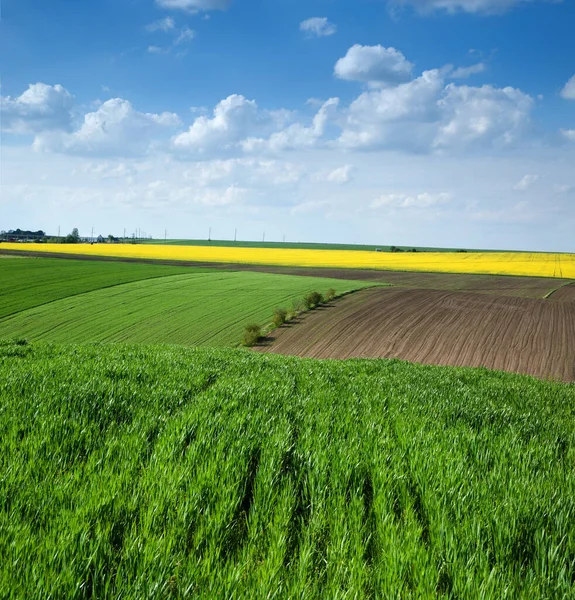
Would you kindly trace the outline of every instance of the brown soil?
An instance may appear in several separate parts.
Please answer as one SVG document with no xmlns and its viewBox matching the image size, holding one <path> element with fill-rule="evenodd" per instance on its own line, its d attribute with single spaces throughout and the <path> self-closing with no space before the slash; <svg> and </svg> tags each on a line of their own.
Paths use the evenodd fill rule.
<svg viewBox="0 0 575 600">
<path fill-rule="evenodd" d="M 351 357 L 398 358 L 426 364 L 484 367 L 527 374 L 562 381 L 575 381 L 575 303 L 506 297 L 433 290 L 386 288 L 375 288 L 355 293 L 302 316 L 299 323 L 282 327 L 274 332 L 258 350 L 268 352 L 309 357 L 346 359 Z"/>
<path fill-rule="evenodd" d="M 571 283 L 563 286 L 558 289 L 549 296 L 549 300 L 555 301 L 570 302 L 575 302 L 575 283 Z"/>
</svg>

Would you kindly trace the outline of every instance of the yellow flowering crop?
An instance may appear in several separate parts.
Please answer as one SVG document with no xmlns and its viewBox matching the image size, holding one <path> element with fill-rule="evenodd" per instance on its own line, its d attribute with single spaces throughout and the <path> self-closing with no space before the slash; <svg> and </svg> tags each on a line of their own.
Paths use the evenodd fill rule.
<svg viewBox="0 0 575 600">
<path fill-rule="evenodd" d="M 314 250 L 204 246 L 147 245 L 143 244 L 36 244 L 2 243 L 0 249 L 110 257 L 183 261 L 313 267 L 378 269 L 383 270 L 516 275 L 567 278 L 575 278 L 575 254 L 564 254 L 515 252 L 479 252 L 457 253 L 436 252 L 398 253 L 346 250 Z"/>
</svg>

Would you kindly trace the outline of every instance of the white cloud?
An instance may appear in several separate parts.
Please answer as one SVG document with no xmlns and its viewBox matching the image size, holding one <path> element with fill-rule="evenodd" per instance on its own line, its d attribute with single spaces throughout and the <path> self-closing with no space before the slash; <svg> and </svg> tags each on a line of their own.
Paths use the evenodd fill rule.
<svg viewBox="0 0 575 600">
<path fill-rule="evenodd" d="M 259 110 L 255 101 L 246 99 L 243 95 L 234 94 L 219 102 L 214 109 L 212 118 L 205 116 L 197 117 L 186 133 L 181 133 L 173 139 L 173 145 L 176 150 L 192 152 L 202 154 L 212 151 L 229 151 L 250 135 L 267 132 L 272 128 L 274 119 L 271 113 Z"/>
<path fill-rule="evenodd" d="M 575 185 L 563 184 L 555 184 L 553 187 L 554 192 L 558 194 L 565 194 L 575 190 Z"/>
<path fill-rule="evenodd" d="M 156 0 L 156 3 L 161 7 L 169 9 L 176 9 L 188 12 L 219 10 L 225 10 L 229 7 L 231 0 Z"/>
<path fill-rule="evenodd" d="M 412 195 L 401 193 L 384 194 L 372 202 L 370 207 L 374 209 L 384 207 L 390 208 L 407 209 L 413 208 L 418 209 L 428 208 L 449 203 L 452 199 L 451 193 L 431 193 L 426 192 Z"/>
<path fill-rule="evenodd" d="M 315 181 L 322 182 L 334 183 L 338 185 L 342 185 L 351 181 L 352 177 L 353 166 L 348 164 L 329 171 L 321 171 L 316 174 L 314 178 Z"/>
<path fill-rule="evenodd" d="M 168 17 L 156 21 L 146 26 L 146 29 L 151 32 L 160 31 L 169 32 L 167 31 L 173 30 L 175 26 L 175 22 L 173 18 L 168 16 Z"/>
<path fill-rule="evenodd" d="M 315 18 L 310 18 L 300 23 L 300 30 L 311 36 L 322 37 L 330 36 L 336 33 L 337 29 L 336 25 L 328 21 L 327 17 L 313 17 Z"/>
<path fill-rule="evenodd" d="M 449 84 L 438 104 L 443 114 L 443 120 L 434 143 L 435 148 L 453 148 L 474 145 L 501 146 L 513 143 L 520 137 L 528 125 L 533 102 L 531 97 L 512 87 L 498 88 L 488 85 L 480 87 L 460 86 Z"/>
<path fill-rule="evenodd" d="M 390 0 L 390 4 L 394 6 L 410 5 L 420 12 L 425 14 L 435 11 L 444 11 L 451 14 L 459 12 L 494 15 L 497 14 L 502 14 L 514 7 L 539 0 Z M 557 0 L 541 0 L 553 2 Z"/>
<path fill-rule="evenodd" d="M 482 62 L 466 67 L 461 67 L 454 69 L 449 73 L 448 77 L 451 79 L 464 79 L 469 77 L 472 75 L 481 73 L 486 70 L 486 65 Z"/>
<path fill-rule="evenodd" d="M 338 142 L 341 146 L 351 149 L 371 149 L 391 147 L 421 151 L 428 150 L 435 139 L 441 114 L 437 101 L 443 90 L 443 80 L 438 70 L 424 72 L 421 76 L 409 82 L 390 88 L 365 92 L 352 102 L 342 124 L 342 132 Z"/>
<path fill-rule="evenodd" d="M 564 129 L 560 129 L 561 133 L 567 140 L 571 141 L 575 141 L 575 129 L 568 129 L 570 130 Z"/>
<path fill-rule="evenodd" d="M 527 174 L 519 181 L 513 186 L 513 190 L 518 191 L 524 191 L 530 188 L 539 178 L 539 176 L 535 174 Z"/>
<path fill-rule="evenodd" d="M 53 130 L 66 130 L 70 128 L 72 121 L 72 110 L 74 103 L 74 98 L 67 90 L 60 85 L 51 86 L 43 83 L 30 84 L 28 88 L 21 96 L 15 98 L 7 97 L 0 97 L 0 112 L 3 131 L 14 133 L 32 133 Z"/>
<path fill-rule="evenodd" d="M 195 36 L 195 31 L 185 26 L 179 33 L 174 41 L 174 45 L 180 45 L 186 42 L 191 41 Z"/>
<path fill-rule="evenodd" d="M 71 133 L 46 132 L 36 137 L 34 144 L 35 149 L 83 155 L 138 155 L 146 153 L 151 147 L 157 144 L 182 123 L 176 114 L 166 112 L 159 114 L 144 113 L 136 111 L 130 102 L 119 98 L 105 101 L 96 111 L 86 114 L 80 128 Z"/>
<path fill-rule="evenodd" d="M 392 47 L 386 48 L 380 45 L 374 46 L 363 46 L 356 44 L 350 48 L 345 56 L 337 61 L 334 71 L 338 78 L 351 81 L 358 81 L 373 84 L 393 84 L 408 81 L 411 77 L 413 66 L 401 52 Z"/>
<path fill-rule="evenodd" d="M 561 95 L 564 99 L 575 100 L 575 75 L 573 75 L 567 82 L 561 91 Z"/>
<path fill-rule="evenodd" d="M 84 173 L 104 179 L 121 179 L 132 180 L 139 170 L 132 165 L 129 165 L 123 162 L 109 162 L 94 163 L 89 163 L 84 166 L 83 171 Z"/>
<path fill-rule="evenodd" d="M 148 52 L 154 54 L 170 54 L 173 49 L 189 42 L 195 37 L 195 31 L 186 26 L 181 29 L 176 29 L 175 24 L 175 20 L 171 17 L 165 17 L 167 18 L 155 22 L 147 26 L 148 31 L 154 32 L 157 31 L 162 31 L 171 34 L 172 38 L 171 44 L 167 46 L 150 45 L 148 48 Z"/>
<path fill-rule="evenodd" d="M 302 179 L 304 172 L 303 168 L 296 164 L 288 162 L 271 160 L 262 160 L 251 158 L 233 158 L 235 159 L 206 161 L 197 163 L 188 169 L 185 174 L 186 179 L 204 187 L 219 184 L 238 185 L 245 188 L 250 187 L 259 188 L 269 186 L 288 186 L 296 184 Z"/>
<path fill-rule="evenodd" d="M 311 126 L 307 127 L 299 123 L 294 123 L 285 128 L 275 132 L 267 139 L 251 137 L 245 140 L 242 144 L 243 149 L 248 152 L 254 152 L 268 150 L 274 152 L 285 150 L 292 150 L 315 146 L 326 132 L 328 124 L 335 116 L 339 102 L 339 98 L 329 98 L 319 109 L 312 121 Z"/>
</svg>

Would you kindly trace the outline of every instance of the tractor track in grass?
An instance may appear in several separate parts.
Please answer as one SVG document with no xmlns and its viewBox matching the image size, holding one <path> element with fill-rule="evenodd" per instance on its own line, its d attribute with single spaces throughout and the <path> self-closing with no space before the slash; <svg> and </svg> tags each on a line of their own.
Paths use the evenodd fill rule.
<svg viewBox="0 0 575 600">
<path fill-rule="evenodd" d="M 425 364 L 480 367 L 527 374 L 562 381 L 575 381 L 575 303 L 423 289 L 375 288 L 361 291 L 301 316 L 298 323 L 280 328 L 272 333 L 258 349 L 258 351 L 317 358 L 397 358 Z M 566 293 L 574 294 L 570 288 Z"/>
</svg>

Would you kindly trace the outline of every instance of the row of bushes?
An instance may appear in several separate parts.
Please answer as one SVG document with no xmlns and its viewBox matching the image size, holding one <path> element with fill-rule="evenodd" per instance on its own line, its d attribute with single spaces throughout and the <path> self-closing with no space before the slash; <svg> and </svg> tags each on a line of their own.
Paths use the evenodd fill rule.
<svg viewBox="0 0 575 600">
<path fill-rule="evenodd" d="M 248 324 L 245 328 L 243 335 L 242 342 L 244 346 L 253 347 L 264 335 L 275 328 L 281 327 L 285 323 L 289 322 L 306 310 L 311 310 L 326 302 L 333 300 L 336 296 L 336 290 L 330 287 L 325 294 L 315 291 L 311 292 L 298 301 L 293 302 L 292 306 L 289 310 L 282 307 L 275 307 L 271 324 L 266 328 L 265 333 L 263 329 L 259 324 L 255 323 Z"/>
</svg>

